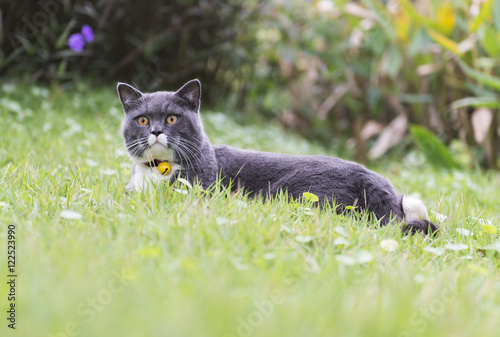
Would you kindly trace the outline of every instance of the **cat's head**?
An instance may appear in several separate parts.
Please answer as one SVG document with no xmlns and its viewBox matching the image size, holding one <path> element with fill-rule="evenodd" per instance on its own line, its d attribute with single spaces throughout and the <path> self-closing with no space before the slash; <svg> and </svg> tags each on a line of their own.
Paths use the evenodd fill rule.
<svg viewBox="0 0 500 337">
<path fill-rule="evenodd" d="M 153 163 L 157 165 L 160 160 L 188 165 L 194 163 L 200 154 L 200 147 L 206 136 L 205 136 L 199 113 L 201 93 L 201 83 L 197 80 L 191 80 L 175 92 L 163 91 L 152 93 L 143 93 L 127 84 L 118 83 L 117 89 L 125 114 L 122 124 L 122 133 L 127 150 L 132 161 L 137 164 L 143 164 L 149 166 Z"/>
</svg>

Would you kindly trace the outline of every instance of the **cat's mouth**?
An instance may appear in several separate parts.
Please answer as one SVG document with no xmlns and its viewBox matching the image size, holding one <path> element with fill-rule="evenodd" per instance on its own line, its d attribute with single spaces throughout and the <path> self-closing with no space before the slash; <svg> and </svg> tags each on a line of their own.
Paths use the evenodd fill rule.
<svg viewBox="0 0 500 337">
<path fill-rule="evenodd" d="M 158 159 L 154 159 L 151 161 L 143 163 L 148 167 L 158 167 L 158 165 L 162 162 L 164 161 Z"/>
</svg>

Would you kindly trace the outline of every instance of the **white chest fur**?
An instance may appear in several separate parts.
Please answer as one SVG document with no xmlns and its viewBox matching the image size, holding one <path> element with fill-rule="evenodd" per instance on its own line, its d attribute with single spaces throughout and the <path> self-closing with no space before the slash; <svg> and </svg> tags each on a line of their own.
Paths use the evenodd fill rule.
<svg viewBox="0 0 500 337">
<path fill-rule="evenodd" d="M 145 189 L 146 190 L 152 185 L 168 180 L 182 168 L 179 164 L 171 164 L 171 170 L 170 174 L 166 175 L 161 175 L 156 167 L 149 167 L 143 164 L 134 164 L 133 173 L 130 181 L 127 187 L 127 189 L 138 191 Z"/>
<path fill-rule="evenodd" d="M 180 170 L 181 166 L 178 164 L 173 163 L 174 159 L 174 155 L 173 150 L 167 147 L 168 139 L 164 134 L 161 134 L 157 137 L 151 134 L 148 138 L 148 149 L 139 157 L 130 157 L 134 163 L 131 180 L 127 186 L 127 190 L 132 190 L 139 191 L 147 188 L 153 184 L 157 184 L 163 181 L 167 181 Z M 144 164 L 144 163 L 152 161 L 154 158 L 163 161 L 167 161 L 171 166 L 171 172 L 167 175 L 162 175 L 156 167 L 150 167 Z"/>
</svg>

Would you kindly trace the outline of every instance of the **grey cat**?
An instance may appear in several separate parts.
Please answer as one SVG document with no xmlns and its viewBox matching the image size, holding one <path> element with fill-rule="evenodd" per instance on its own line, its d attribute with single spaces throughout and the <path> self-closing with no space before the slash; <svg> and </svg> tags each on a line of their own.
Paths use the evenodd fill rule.
<svg viewBox="0 0 500 337">
<path fill-rule="evenodd" d="M 295 200 L 300 199 L 305 191 L 320 197 L 319 205 L 326 203 L 335 204 L 338 212 L 344 211 L 346 206 L 355 206 L 358 211 L 372 213 L 384 226 L 392 221 L 397 224 L 403 222 L 403 230 L 407 233 L 433 234 L 438 231 L 438 227 L 430 222 L 425 206 L 420 200 L 412 197 L 398 195 L 392 185 L 383 177 L 356 163 L 326 156 L 300 156 L 244 150 L 224 145 L 212 146 L 204 130 L 200 115 L 201 83 L 197 80 L 191 80 L 175 92 L 164 91 L 152 93 L 144 93 L 124 83 L 118 83 L 117 89 L 125 114 L 122 126 L 122 132 L 127 150 L 133 163 L 131 179 L 126 190 L 138 190 L 149 187 L 150 183 L 165 180 L 174 181 L 179 176 L 191 182 L 199 181 L 205 189 L 210 188 L 219 178 L 223 186 L 233 190 L 242 189 L 252 197 L 260 195 L 264 198 L 272 197 L 281 192 L 285 192 Z M 157 168 L 163 161 L 171 165 L 167 173 L 161 174 Z"/>
</svg>

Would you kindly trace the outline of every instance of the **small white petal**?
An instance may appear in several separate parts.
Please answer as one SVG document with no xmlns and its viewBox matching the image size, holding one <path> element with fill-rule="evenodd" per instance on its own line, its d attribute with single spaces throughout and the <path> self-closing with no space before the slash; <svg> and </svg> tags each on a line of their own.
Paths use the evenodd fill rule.
<svg viewBox="0 0 500 337">
<path fill-rule="evenodd" d="M 487 250 L 498 250 L 496 251 L 500 252 L 500 241 L 495 242 L 497 243 L 492 244 L 482 247 L 482 249 Z"/>
<path fill-rule="evenodd" d="M 308 235 L 304 236 L 300 235 L 297 235 L 295 238 L 296 241 L 300 242 L 305 243 L 309 242 L 313 240 L 313 237 Z"/>
<path fill-rule="evenodd" d="M 318 10 L 322 12 L 333 12 L 335 9 L 335 7 L 332 1 L 330 0 L 320 0 L 316 5 Z"/>
<path fill-rule="evenodd" d="M 345 228 L 338 226 L 337 225 L 334 229 L 334 231 L 341 235 L 345 237 L 348 237 L 349 235 L 345 229 Z"/>
<path fill-rule="evenodd" d="M 356 253 L 356 259 L 357 263 L 361 264 L 369 262 L 373 260 L 373 257 L 371 253 L 363 250 Z"/>
<path fill-rule="evenodd" d="M 75 211 L 68 210 L 64 210 L 60 212 L 60 216 L 65 219 L 72 220 L 77 220 L 82 218 L 82 215 L 79 213 Z"/>
<path fill-rule="evenodd" d="M 443 254 L 445 250 L 444 249 L 444 248 L 425 247 L 424 250 L 428 252 L 430 252 L 434 254 L 439 256 Z"/>
<path fill-rule="evenodd" d="M 469 247 L 467 245 L 463 244 L 459 243 L 461 244 L 446 244 L 445 247 L 447 249 L 456 251 L 468 249 Z"/>
<path fill-rule="evenodd" d="M 105 175 L 115 175 L 117 173 L 116 170 L 111 169 L 107 169 L 105 170 L 101 170 L 101 173 Z"/>
<path fill-rule="evenodd" d="M 336 255 L 336 260 L 345 265 L 352 265 L 356 264 L 356 261 L 354 257 L 347 255 L 338 255 L 337 257 Z"/>
<path fill-rule="evenodd" d="M 191 183 L 185 179 L 181 178 L 178 178 L 175 180 L 185 185 L 190 189 L 194 188 L 193 187 Z"/>
<path fill-rule="evenodd" d="M 343 237 L 338 237 L 334 240 L 333 244 L 336 245 L 348 245 L 349 243 L 347 239 Z"/>
<path fill-rule="evenodd" d="M 456 231 L 460 234 L 466 236 L 470 236 L 472 234 L 471 231 L 463 228 L 456 228 Z"/>
<path fill-rule="evenodd" d="M 231 222 L 231 220 L 227 218 L 219 217 L 217 217 L 216 220 L 216 224 L 219 225 L 229 225 Z"/>
<path fill-rule="evenodd" d="M 415 278 L 413 278 L 416 283 L 425 283 L 426 279 L 425 278 L 422 274 L 418 274 L 413 277 Z"/>
<path fill-rule="evenodd" d="M 91 159 L 87 159 L 85 160 L 88 166 L 90 167 L 94 167 L 98 166 L 98 163 L 95 161 Z"/>
<path fill-rule="evenodd" d="M 399 245 L 397 241 L 392 239 L 385 239 L 380 242 L 380 247 L 384 250 L 390 252 L 396 251 L 399 247 Z"/>
<path fill-rule="evenodd" d="M 437 223 L 441 223 L 445 221 L 448 217 L 446 215 L 436 212 L 432 212 L 434 213 L 434 217 Z"/>
</svg>

